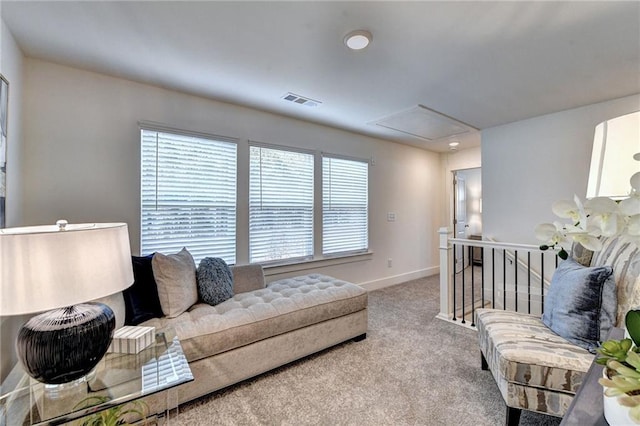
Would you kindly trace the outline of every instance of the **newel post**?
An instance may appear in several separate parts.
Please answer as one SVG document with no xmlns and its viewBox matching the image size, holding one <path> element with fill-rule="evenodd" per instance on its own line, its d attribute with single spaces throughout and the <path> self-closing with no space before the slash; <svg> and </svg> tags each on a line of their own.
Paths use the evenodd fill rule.
<svg viewBox="0 0 640 426">
<path fill-rule="evenodd" d="M 440 237 L 439 240 L 440 264 L 440 310 L 438 317 L 445 319 L 451 319 L 453 302 L 452 279 L 451 257 L 452 253 L 452 246 L 449 241 L 452 231 L 446 227 L 441 227 L 438 232 Z"/>
</svg>

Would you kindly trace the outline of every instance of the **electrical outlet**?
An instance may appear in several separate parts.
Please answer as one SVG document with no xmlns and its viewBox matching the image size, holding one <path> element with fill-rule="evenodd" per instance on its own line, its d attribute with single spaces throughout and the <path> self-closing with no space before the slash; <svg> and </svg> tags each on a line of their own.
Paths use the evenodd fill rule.
<svg viewBox="0 0 640 426">
<path fill-rule="evenodd" d="M 396 220 L 396 213 L 394 212 L 388 212 L 387 217 L 387 221 L 390 222 L 395 222 Z"/>
<path fill-rule="evenodd" d="M 392 266 L 392 260 L 390 257 L 387 262 L 388 266 L 388 268 L 391 268 Z"/>
</svg>

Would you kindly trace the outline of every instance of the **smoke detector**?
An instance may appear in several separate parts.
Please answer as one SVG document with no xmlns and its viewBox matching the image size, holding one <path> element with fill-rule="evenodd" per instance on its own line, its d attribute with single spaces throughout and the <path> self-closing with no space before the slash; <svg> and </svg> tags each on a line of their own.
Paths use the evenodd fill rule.
<svg viewBox="0 0 640 426">
<path fill-rule="evenodd" d="M 319 106 L 322 102 L 305 97 L 289 92 L 281 97 L 281 98 L 287 101 L 301 105 L 304 105 L 310 107 L 314 107 Z"/>
</svg>

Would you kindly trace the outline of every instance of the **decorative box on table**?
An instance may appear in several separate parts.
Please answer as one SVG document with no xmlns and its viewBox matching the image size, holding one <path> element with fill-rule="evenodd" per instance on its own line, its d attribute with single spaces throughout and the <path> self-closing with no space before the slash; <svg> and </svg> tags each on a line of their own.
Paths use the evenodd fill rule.
<svg viewBox="0 0 640 426">
<path fill-rule="evenodd" d="M 116 330 L 115 330 L 112 342 L 107 352 L 115 352 L 132 354 L 136 354 L 154 343 L 155 339 L 155 327 L 135 326 L 124 326 Z"/>
</svg>

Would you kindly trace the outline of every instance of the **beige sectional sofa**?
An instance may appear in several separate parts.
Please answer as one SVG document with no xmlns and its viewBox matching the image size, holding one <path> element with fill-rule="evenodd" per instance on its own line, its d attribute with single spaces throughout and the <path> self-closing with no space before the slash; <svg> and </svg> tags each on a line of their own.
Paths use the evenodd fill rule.
<svg viewBox="0 0 640 426">
<path fill-rule="evenodd" d="M 324 275 L 313 274 L 275 281 L 267 285 L 264 278 L 262 267 L 258 265 L 232 267 L 235 297 L 214 306 L 203 303 L 197 303 L 183 313 L 174 318 L 154 318 L 139 324 L 154 327 L 158 330 L 173 328 L 180 341 L 195 380 L 178 387 L 178 405 L 270 370 L 350 339 L 359 340 L 366 338 L 367 326 L 367 291 L 357 285 Z M 164 400 L 162 394 L 148 399 L 152 413 L 164 410 Z M 116 297 L 108 303 L 115 307 L 116 316 L 122 315 L 123 308 Z"/>
</svg>

